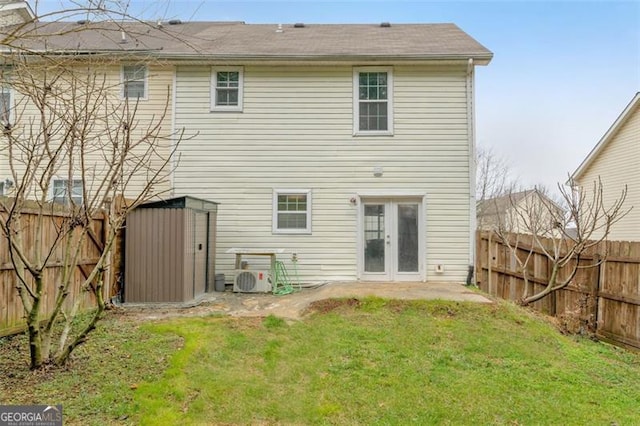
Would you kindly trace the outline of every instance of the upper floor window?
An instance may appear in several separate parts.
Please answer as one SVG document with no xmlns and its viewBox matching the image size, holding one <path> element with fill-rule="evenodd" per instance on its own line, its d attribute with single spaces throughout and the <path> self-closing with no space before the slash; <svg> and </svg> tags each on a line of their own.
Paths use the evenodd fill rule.
<svg viewBox="0 0 640 426">
<path fill-rule="evenodd" d="M 392 71 L 390 67 L 369 67 L 354 69 L 354 135 L 389 135 L 393 134 L 393 84 Z"/>
<path fill-rule="evenodd" d="M 311 233 L 311 190 L 274 190 L 273 209 L 273 233 Z"/>
<path fill-rule="evenodd" d="M 243 103 L 243 71 L 242 67 L 212 67 L 211 111 L 242 111 Z"/>
<path fill-rule="evenodd" d="M 122 67 L 123 98 L 128 99 L 147 99 L 147 81 L 148 71 L 146 65 L 126 65 Z"/>
<path fill-rule="evenodd" d="M 52 197 L 52 202 L 67 205 L 72 201 L 73 204 L 80 205 L 83 203 L 83 184 L 82 180 L 55 179 L 53 180 Z"/>
</svg>

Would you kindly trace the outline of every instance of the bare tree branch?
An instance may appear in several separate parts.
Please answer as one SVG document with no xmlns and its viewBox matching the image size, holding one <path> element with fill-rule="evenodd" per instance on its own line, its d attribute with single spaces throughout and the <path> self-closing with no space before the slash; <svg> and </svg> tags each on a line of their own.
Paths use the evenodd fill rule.
<svg viewBox="0 0 640 426">
<path fill-rule="evenodd" d="M 510 203 L 507 213 L 501 216 L 495 231 L 503 244 L 507 246 L 512 257 L 517 260 L 518 270 L 525 279 L 525 293 L 520 302 L 525 305 L 538 301 L 550 294 L 566 287 L 574 281 L 579 270 L 596 267 L 606 260 L 607 252 L 601 252 L 602 258 L 588 265 L 581 264 L 582 256 L 588 254 L 594 247 L 605 247 L 612 226 L 624 217 L 631 209 L 623 207 L 627 196 L 626 185 L 618 197 L 609 204 L 605 204 L 603 194 L 604 189 L 602 181 L 598 179 L 591 188 L 574 188 L 557 185 L 562 198 L 558 201 L 551 200 L 544 192 L 537 189 L 529 191 L 524 195 L 520 193 L 509 195 Z M 531 295 L 527 293 L 529 285 L 529 262 L 533 250 L 544 255 L 550 266 L 550 273 L 543 289 Z M 525 249 L 530 254 L 523 260 L 519 254 Z M 529 243 L 525 246 L 521 242 L 525 236 Z"/>
</svg>

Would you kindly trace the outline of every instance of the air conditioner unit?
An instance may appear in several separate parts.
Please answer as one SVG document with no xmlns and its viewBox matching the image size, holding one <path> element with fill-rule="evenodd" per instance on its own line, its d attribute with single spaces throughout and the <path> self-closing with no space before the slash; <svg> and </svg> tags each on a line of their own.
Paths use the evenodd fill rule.
<svg viewBox="0 0 640 426">
<path fill-rule="evenodd" d="M 236 270 L 235 274 L 233 292 L 270 292 L 272 288 L 269 278 L 269 272 L 264 271 L 244 270 Z"/>
</svg>

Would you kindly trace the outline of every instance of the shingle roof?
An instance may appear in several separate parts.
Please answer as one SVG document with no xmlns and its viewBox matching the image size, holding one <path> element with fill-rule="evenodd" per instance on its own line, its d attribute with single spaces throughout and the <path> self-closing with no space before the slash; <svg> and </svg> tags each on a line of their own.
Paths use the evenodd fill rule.
<svg viewBox="0 0 640 426">
<path fill-rule="evenodd" d="M 492 58 L 492 53 L 454 24 L 393 24 L 389 27 L 383 27 L 379 24 L 311 24 L 298 29 L 292 25 L 283 25 L 280 33 L 276 24 L 246 24 L 242 22 L 191 22 L 164 26 L 135 22 L 100 22 L 84 24 L 59 22 L 37 23 L 27 29 L 36 35 L 21 41 L 21 48 L 59 52 L 91 51 L 98 52 L 133 52 L 146 51 L 160 57 L 204 56 L 226 58 L 336 58 L 361 57 L 428 59 L 461 59 L 472 58 L 485 65 Z"/>
</svg>

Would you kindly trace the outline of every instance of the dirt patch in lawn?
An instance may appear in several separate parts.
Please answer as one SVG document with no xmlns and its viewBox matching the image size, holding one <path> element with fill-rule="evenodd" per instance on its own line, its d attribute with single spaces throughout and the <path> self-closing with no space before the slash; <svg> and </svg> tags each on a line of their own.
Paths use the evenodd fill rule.
<svg viewBox="0 0 640 426">
<path fill-rule="evenodd" d="M 349 298 L 347 299 L 327 299 L 311 302 L 309 306 L 303 311 L 303 315 L 308 315 L 316 313 L 323 314 L 335 311 L 343 307 L 351 307 L 349 308 L 357 307 L 361 305 L 361 301 L 356 298 Z"/>
</svg>

